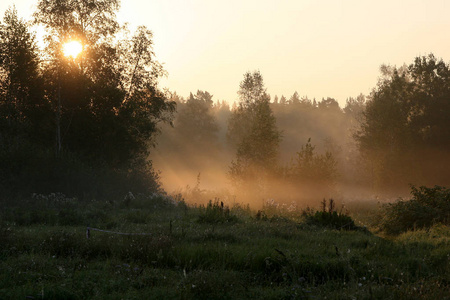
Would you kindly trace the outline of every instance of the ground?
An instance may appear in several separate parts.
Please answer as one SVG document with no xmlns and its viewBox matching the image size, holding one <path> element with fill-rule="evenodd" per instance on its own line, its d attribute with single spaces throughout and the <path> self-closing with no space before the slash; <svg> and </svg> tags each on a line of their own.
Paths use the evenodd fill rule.
<svg viewBox="0 0 450 300">
<path fill-rule="evenodd" d="M 309 224 L 301 214 L 278 215 L 273 211 L 263 217 L 245 206 L 222 207 L 219 202 L 208 206 L 194 207 L 165 196 L 152 195 L 121 203 L 99 202 L 81 203 L 74 199 L 35 199 L 27 205 L 3 205 L 0 236 L 0 299 L 247 299 L 450 299 L 450 229 L 439 224 L 428 230 L 409 232 L 393 237 L 359 227 L 355 230 L 337 230 L 329 227 Z M 85 233 L 88 226 L 105 230 L 126 233 L 145 233 L 148 235 L 125 235 L 91 230 L 89 239 Z"/>
</svg>

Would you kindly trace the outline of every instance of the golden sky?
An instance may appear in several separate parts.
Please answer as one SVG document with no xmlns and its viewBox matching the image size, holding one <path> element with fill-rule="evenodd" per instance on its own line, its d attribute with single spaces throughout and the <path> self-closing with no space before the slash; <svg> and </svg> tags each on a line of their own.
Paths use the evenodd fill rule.
<svg viewBox="0 0 450 300">
<path fill-rule="evenodd" d="M 255 0 L 123 0 L 119 20 L 130 22 L 131 26 L 145 25 L 153 31 L 157 59 L 163 63 L 169 74 L 168 78 L 161 81 L 161 85 L 183 96 L 187 96 L 198 89 L 207 91 L 214 95 L 215 100 L 236 101 L 239 83 L 246 71 L 260 70 L 264 78 L 267 90 L 272 95 L 284 95 L 288 98 L 296 91 L 301 95 L 311 98 L 334 97 L 343 106 L 347 97 L 368 94 L 376 84 L 381 64 L 401 65 L 411 63 L 416 56 L 432 53 L 446 62 L 450 62 L 450 1 L 445 0 Z M 38 1 L 26 0 L 1 0 L 0 7 L 2 15 L 9 5 L 15 4 L 21 16 L 28 18 Z"/>
</svg>

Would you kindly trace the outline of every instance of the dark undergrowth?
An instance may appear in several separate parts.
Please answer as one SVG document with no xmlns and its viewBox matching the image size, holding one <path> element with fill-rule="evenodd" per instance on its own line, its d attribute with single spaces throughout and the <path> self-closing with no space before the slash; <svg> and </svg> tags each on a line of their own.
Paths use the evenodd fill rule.
<svg viewBox="0 0 450 300">
<path fill-rule="evenodd" d="M 438 186 L 430 188 L 424 186 L 417 188 L 412 185 L 411 192 L 411 199 L 407 200 L 400 199 L 396 202 L 385 205 L 384 210 L 384 216 L 381 223 L 381 228 L 389 234 L 399 234 L 409 230 L 426 229 L 431 227 L 436 224 L 450 225 L 450 190 L 444 187 Z"/>
</svg>

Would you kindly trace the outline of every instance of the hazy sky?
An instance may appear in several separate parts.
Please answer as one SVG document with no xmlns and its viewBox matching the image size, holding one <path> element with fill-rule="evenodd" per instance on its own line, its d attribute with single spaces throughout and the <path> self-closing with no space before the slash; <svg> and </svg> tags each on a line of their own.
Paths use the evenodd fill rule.
<svg viewBox="0 0 450 300">
<path fill-rule="evenodd" d="M 164 64 L 169 76 L 160 84 L 185 97 L 198 89 L 205 90 L 214 95 L 214 100 L 236 101 L 239 83 L 246 71 L 261 70 L 267 89 L 272 96 L 284 94 L 288 98 L 296 91 L 301 95 L 311 98 L 334 97 L 343 105 L 349 96 L 356 96 L 360 93 L 367 94 L 376 85 L 380 64 L 402 65 L 411 63 L 416 56 L 432 53 L 446 62 L 450 62 L 450 0 L 255 0 L 123 0 L 119 20 L 130 22 L 133 26 L 145 25 L 153 31 L 157 59 Z M 27 0 L 1 0 L 0 11 L 2 15 L 8 6 L 15 4 L 21 16 L 26 18 L 34 11 L 37 1 Z"/>
</svg>

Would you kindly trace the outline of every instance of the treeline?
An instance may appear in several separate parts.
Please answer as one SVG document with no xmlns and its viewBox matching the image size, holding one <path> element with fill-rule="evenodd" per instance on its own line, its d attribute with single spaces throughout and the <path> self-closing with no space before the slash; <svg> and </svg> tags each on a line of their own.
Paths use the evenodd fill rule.
<svg viewBox="0 0 450 300">
<path fill-rule="evenodd" d="M 351 194 L 371 193 L 376 194 L 407 192 L 410 184 L 419 185 L 448 185 L 450 180 L 450 109 L 450 90 L 449 65 L 431 55 L 417 58 L 408 66 L 397 67 L 382 66 L 379 82 L 370 95 L 348 98 L 342 109 L 334 98 L 326 98 L 319 100 L 302 97 L 296 92 L 288 98 L 284 96 L 271 98 L 266 91 L 260 72 L 246 73 L 238 91 L 239 101 L 231 107 L 226 102 L 214 101 L 211 93 L 199 90 L 185 99 L 173 93 L 171 99 L 177 103 L 177 111 L 172 127 L 167 126 L 163 128 L 158 147 L 152 154 L 155 164 L 163 170 L 163 179 L 171 188 L 182 187 L 186 182 L 186 177 L 202 182 L 205 188 L 221 186 L 231 182 L 235 188 L 234 193 L 266 198 L 271 197 L 278 199 L 315 199 L 340 193 Z"/>
<path fill-rule="evenodd" d="M 366 184 L 370 178 L 365 178 L 359 166 L 360 159 L 353 136 L 356 131 L 366 103 L 366 96 L 360 95 L 355 98 L 349 98 L 345 108 L 341 109 L 336 99 L 328 98 L 317 101 L 301 96 L 296 92 L 288 98 L 284 96 L 271 98 L 266 91 L 262 76 L 259 72 L 245 73 L 239 89 L 240 101 L 231 106 L 226 101 L 214 101 L 213 95 L 206 91 L 199 90 L 185 99 L 173 92 L 170 99 L 177 103 L 177 111 L 172 126 L 168 125 L 163 126 L 162 133 L 158 138 L 158 145 L 151 155 L 156 167 L 162 170 L 162 177 L 168 189 L 184 188 L 188 183 L 192 189 L 200 182 L 200 188 L 217 189 L 228 187 L 232 182 L 233 194 L 245 197 L 245 201 L 251 198 L 258 200 L 272 197 L 278 199 L 292 200 L 317 198 L 335 195 L 338 183 L 354 184 L 355 179 L 357 183 Z"/>
<path fill-rule="evenodd" d="M 261 72 L 246 72 L 238 88 L 238 101 L 231 106 L 226 101 L 216 102 L 211 93 L 200 90 L 186 98 L 160 89 L 157 80 L 166 73 L 155 58 L 151 31 L 140 26 L 133 35 L 116 20 L 119 0 L 90 1 L 60 0 L 38 1 L 32 24 L 18 18 L 15 8 L 8 8 L 0 25 L 0 187 L 5 197 L 56 192 L 87 199 L 121 197 L 129 191 L 146 193 L 160 189 L 159 171 L 170 189 L 191 184 L 198 192 L 201 188 L 218 189 L 232 182 L 232 194 L 257 199 L 272 197 L 285 200 L 314 199 L 333 196 L 344 191 L 379 193 L 409 189 L 408 185 L 450 185 L 450 66 L 432 55 L 417 58 L 408 66 L 397 67 L 382 66 L 379 82 L 370 94 L 349 98 L 342 109 L 334 98 L 309 99 L 298 94 L 271 97 L 267 92 Z M 63 54 L 63 45 L 70 40 L 78 40 L 84 48 L 78 57 L 69 57 Z M 41 25 L 46 29 L 45 49 L 38 49 L 31 25 Z"/>
<path fill-rule="evenodd" d="M 31 24 L 19 18 L 14 7 L 7 10 L 0 25 L 0 188 L 5 198 L 36 193 L 60 192 L 88 199 L 103 197 L 121 197 L 130 190 L 146 192 L 157 190 L 159 186 L 158 177 L 147 158 L 150 144 L 154 143 L 159 123 L 170 122 L 175 106 L 158 87 L 158 79 L 165 73 L 160 64 L 154 59 L 152 33 L 144 27 L 139 27 L 134 34 L 129 34 L 127 28 L 117 23 L 116 14 L 119 7 L 119 0 L 92 1 L 56 0 L 39 1 Z M 76 57 L 64 56 L 63 47 L 66 42 L 74 40 L 82 44 L 82 52 Z M 46 31 L 44 49 L 38 49 L 31 25 L 42 25 Z"/>
</svg>

